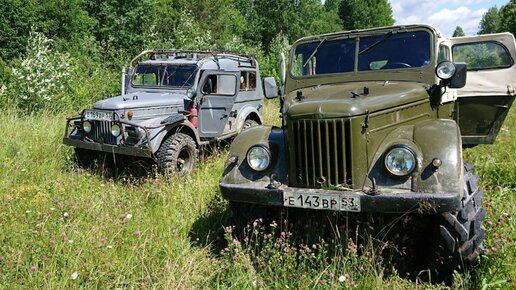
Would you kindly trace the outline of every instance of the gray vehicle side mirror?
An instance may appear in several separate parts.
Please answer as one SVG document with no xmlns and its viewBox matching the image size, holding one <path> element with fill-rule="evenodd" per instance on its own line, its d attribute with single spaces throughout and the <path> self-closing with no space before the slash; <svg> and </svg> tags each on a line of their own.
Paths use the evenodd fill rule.
<svg viewBox="0 0 516 290">
<path fill-rule="evenodd" d="M 267 77 L 265 78 L 264 79 L 264 83 L 265 97 L 268 99 L 272 99 L 278 97 L 278 87 L 276 83 L 276 81 L 274 77 Z"/>
</svg>

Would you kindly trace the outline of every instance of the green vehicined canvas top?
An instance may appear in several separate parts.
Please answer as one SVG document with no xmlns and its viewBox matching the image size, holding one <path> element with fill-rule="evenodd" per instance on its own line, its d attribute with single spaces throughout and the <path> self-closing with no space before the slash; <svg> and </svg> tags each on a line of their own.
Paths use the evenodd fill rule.
<svg viewBox="0 0 516 290">
<path fill-rule="evenodd" d="M 283 61 L 281 84 L 281 111 L 283 124 L 282 128 L 261 126 L 246 131 L 233 142 L 220 185 L 223 196 L 230 201 L 235 217 L 251 205 L 264 207 L 297 208 L 351 212 L 386 213 L 400 213 L 417 212 L 437 215 L 435 226 L 442 229 L 436 239 L 446 244 L 440 258 L 447 256 L 450 269 L 465 268 L 472 264 L 480 250 L 485 231 L 481 224 L 485 214 L 480 202 L 483 191 L 477 188 L 478 178 L 462 157 L 462 148 L 493 143 L 514 100 L 516 93 L 516 52 L 514 36 L 508 33 L 452 38 L 446 38 L 434 27 L 427 25 L 405 25 L 343 32 L 302 38 L 293 44 L 288 59 Z M 275 83 L 265 83 L 265 91 L 275 91 Z"/>
</svg>

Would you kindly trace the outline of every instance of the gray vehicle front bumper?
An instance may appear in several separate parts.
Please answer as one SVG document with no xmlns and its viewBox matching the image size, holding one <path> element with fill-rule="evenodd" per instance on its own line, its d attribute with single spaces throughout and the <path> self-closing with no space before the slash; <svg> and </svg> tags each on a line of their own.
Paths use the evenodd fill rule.
<svg viewBox="0 0 516 290">
<path fill-rule="evenodd" d="M 111 153 L 141 157 L 147 157 L 152 158 L 153 156 L 152 151 L 147 148 L 139 148 L 135 147 L 105 144 L 95 142 L 91 142 L 85 141 L 78 139 L 74 139 L 67 137 L 63 137 L 63 144 L 75 147 L 80 148 Z"/>
<path fill-rule="evenodd" d="M 231 201 L 252 203 L 265 205 L 284 206 L 284 193 L 319 194 L 330 195 L 334 194 L 337 196 L 344 193 L 359 198 L 361 206 L 360 212 L 397 213 L 415 212 L 420 213 L 434 213 L 455 212 L 461 208 L 461 193 L 419 193 L 406 190 L 394 190 L 384 191 L 380 190 L 376 195 L 371 195 L 367 194 L 362 191 L 343 191 L 318 189 L 295 188 L 282 185 L 277 188 L 269 188 L 266 183 L 229 184 L 221 182 L 220 186 L 223 197 Z"/>
</svg>

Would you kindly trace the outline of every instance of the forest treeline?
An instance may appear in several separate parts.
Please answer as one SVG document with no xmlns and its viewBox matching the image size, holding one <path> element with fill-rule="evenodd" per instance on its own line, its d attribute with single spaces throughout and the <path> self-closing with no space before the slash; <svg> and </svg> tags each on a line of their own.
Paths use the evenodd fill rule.
<svg viewBox="0 0 516 290">
<path fill-rule="evenodd" d="M 290 43 L 303 36 L 337 31 L 390 25 L 394 24 L 391 6 L 387 0 L 315 0 L 84 0 L 2 0 L 0 6 L 0 106 L 16 106 L 31 113 L 45 107 L 61 110 L 79 109 L 104 96 L 118 94 L 120 69 L 133 56 L 144 49 L 159 48 L 194 49 L 235 51 L 255 54 L 261 66 L 262 75 L 277 76 L 278 53 L 287 51 Z M 515 0 L 506 5 L 514 5 Z"/>
</svg>

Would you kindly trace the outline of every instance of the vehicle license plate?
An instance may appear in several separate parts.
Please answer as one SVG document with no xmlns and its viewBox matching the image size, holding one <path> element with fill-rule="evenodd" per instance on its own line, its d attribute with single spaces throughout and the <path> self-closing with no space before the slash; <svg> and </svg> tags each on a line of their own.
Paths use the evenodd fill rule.
<svg viewBox="0 0 516 290">
<path fill-rule="evenodd" d="M 360 204 L 360 198 L 356 196 L 345 195 L 341 194 L 323 195 L 325 194 L 314 194 L 300 193 L 284 192 L 283 199 L 284 197 L 284 206 L 291 207 L 307 208 L 316 209 L 322 209 L 342 211 L 360 212 L 361 209 Z"/>
<path fill-rule="evenodd" d="M 85 119 L 92 120 L 108 121 L 112 121 L 113 119 L 113 112 L 93 111 L 85 111 L 84 116 Z"/>
</svg>

